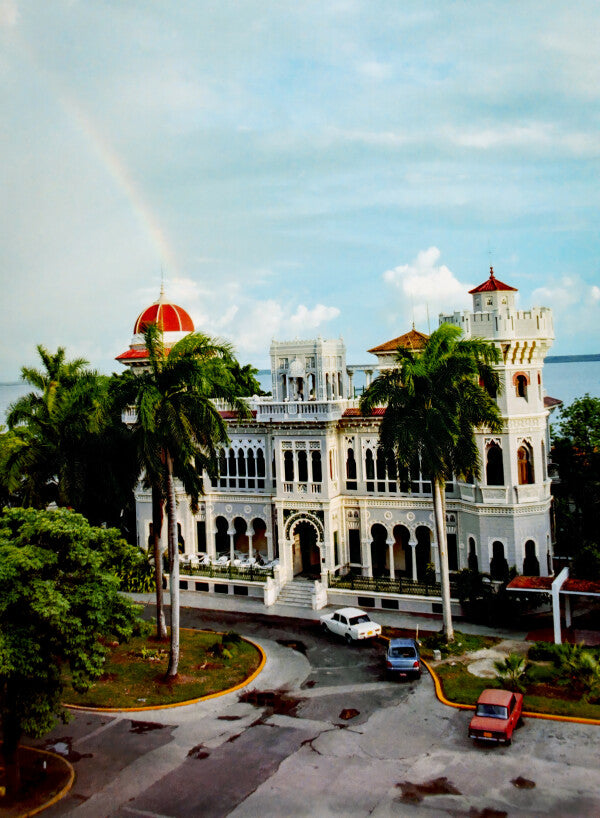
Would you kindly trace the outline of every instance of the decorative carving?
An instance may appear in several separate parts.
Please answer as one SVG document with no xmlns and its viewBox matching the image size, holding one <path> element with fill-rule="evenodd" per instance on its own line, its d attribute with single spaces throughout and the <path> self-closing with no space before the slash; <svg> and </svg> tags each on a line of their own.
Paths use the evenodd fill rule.
<svg viewBox="0 0 600 818">
<path fill-rule="evenodd" d="M 290 441 L 283 441 L 282 440 L 281 445 L 282 450 L 290 450 L 294 447 L 292 447 L 292 442 Z"/>
<path fill-rule="evenodd" d="M 320 450 L 321 446 L 321 445 L 320 441 L 316 440 L 312 440 L 309 442 L 309 446 L 311 450 Z"/>
</svg>

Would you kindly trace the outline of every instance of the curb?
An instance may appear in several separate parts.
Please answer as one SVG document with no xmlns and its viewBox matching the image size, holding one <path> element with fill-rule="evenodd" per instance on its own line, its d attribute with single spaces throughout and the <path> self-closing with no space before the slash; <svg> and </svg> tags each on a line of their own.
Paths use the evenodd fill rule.
<svg viewBox="0 0 600 818">
<path fill-rule="evenodd" d="M 125 713 L 150 711 L 168 709 L 187 706 L 211 699 L 220 697 L 245 687 L 257 677 L 263 669 L 267 659 L 265 652 L 262 647 L 253 641 L 245 637 L 240 637 L 246 642 L 255 647 L 259 652 L 261 659 L 258 666 L 254 672 L 241 682 L 234 686 L 229 688 L 189 700 L 160 705 L 125 708 L 118 708 L 98 707 L 68 704 L 62 705 L 67 709 L 79 711 L 107 713 Z M 184 629 L 187 630 L 197 630 L 195 629 Z"/>
<path fill-rule="evenodd" d="M 69 771 L 69 779 L 63 788 L 49 800 L 43 804 L 18 816 L 18 818 L 27 818 L 38 814 L 56 803 L 66 796 L 73 784 L 75 776 L 75 772 L 71 763 L 64 757 L 56 753 L 28 746 L 27 749 L 33 752 L 54 757 L 60 759 L 67 767 Z"/>
<path fill-rule="evenodd" d="M 568 722 L 578 724 L 583 724 L 600 726 L 600 720 L 581 717 L 558 715 L 528 711 L 523 710 L 522 714 L 524 717 L 563 722 Z M 431 675 L 434 682 L 436 695 L 439 701 L 445 705 L 459 709 L 470 710 L 475 710 L 475 706 L 471 705 L 453 702 L 447 699 L 444 694 L 441 682 L 439 678 L 431 666 L 421 656 L 421 660 Z"/>
</svg>

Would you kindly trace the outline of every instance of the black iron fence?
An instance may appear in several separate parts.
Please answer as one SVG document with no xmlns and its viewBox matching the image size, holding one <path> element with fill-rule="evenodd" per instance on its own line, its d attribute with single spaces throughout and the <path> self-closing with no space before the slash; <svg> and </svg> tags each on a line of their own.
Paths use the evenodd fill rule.
<svg viewBox="0 0 600 818">
<path fill-rule="evenodd" d="M 200 566 L 180 565 L 180 574 L 182 578 L 190 576 L 199 576 L 213 578 L 218 578 L 256 582 L 266 582 L 268 577 L 274 577 L 274 568 L 261 568 L 253 566 L 246 567 L 230 566 L 216 566 L 212 565 L 204 566 Z"/>
<path fill-rule="evenodd" d="M 407 595 L 418 595 L 436 597 L 441 597 L 441 585 L 437 582 L 430 582 L 400 577 L 393 579 L 386 577 L 366 577 L 349 573 L 343 576 L 329 575 L 328 580 L 329 587 L 333 589 L 345 589 L 362 592 L 374 592 Z M 455 589 L 451 582 L 451 596 L 455 597 Z"/>
</svg>

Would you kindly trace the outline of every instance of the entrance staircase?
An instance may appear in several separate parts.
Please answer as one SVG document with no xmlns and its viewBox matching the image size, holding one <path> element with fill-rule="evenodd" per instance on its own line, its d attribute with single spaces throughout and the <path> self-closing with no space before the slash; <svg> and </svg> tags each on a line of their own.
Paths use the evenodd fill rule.
<svg viewBox="0 0 600 818">
<path fill-rule="evenodd" d="M 298 607 L 312 609 L 312 597 L 314 590 L 314 581 L 302 578 L 295 578 L 283 586 L 277 599 L 277 604 L 281 604 Z"/>
</svg>

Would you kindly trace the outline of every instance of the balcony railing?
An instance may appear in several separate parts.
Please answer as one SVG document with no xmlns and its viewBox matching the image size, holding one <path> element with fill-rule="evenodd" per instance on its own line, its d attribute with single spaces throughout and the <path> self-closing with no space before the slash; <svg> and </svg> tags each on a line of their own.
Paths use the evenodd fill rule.
<svg viewBox="0 0 600 818">
<path fill-rule="evenodd" d="M 331 589 L 345 589 L 362 592 L 387 593 L 401 595 L 417 595 L 441 598 L 441 583 L 416 580 L 406 578 L 370 577 L 359 576 L 349 573 L 342 577 L 329 574 L 328 584 Z M 450 588 L 452 597 L 456 597 L 456 588 L 452 582 Z"/>
<path fill-rule="evenodd" d="M 253 582 L 266 582 L 268 577 L 274 578 L 274 568 L 258 568 L 253 566 L 246 568 L 234 566 L 212 566 L 214 565 L 194 567 L 182 565 L 180 569 L 180 575 L 182 578 L 189 577 L 204 577 L 220 579 L 224 579 L 241 580 Z"/>
</svg>

